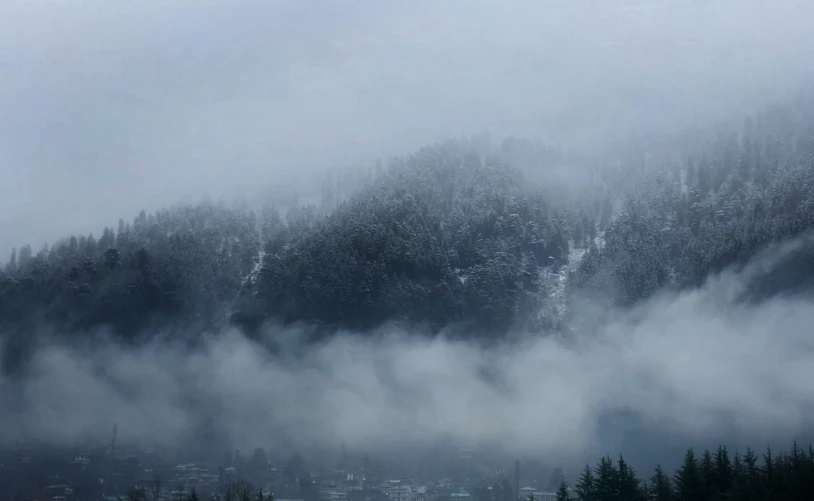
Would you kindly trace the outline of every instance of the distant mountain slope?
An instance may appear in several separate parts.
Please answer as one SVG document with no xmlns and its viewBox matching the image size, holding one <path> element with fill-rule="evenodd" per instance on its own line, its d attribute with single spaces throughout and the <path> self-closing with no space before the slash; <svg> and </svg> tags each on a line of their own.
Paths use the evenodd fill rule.
<svg viewBox="0 0 814 501">
<path fill-rule="evenodd" d="M 292 207 L 283 216 L 270 204 L 258 212 L 234 209 L 211 203 L 174 207 L 149 215 L 143 212 L 131 223 L 120 221 L 117 231 L 106 228 L 98 239 L 91 235 L 68 238 L 35 254 L 27 246 L 13 253 L 0 276 L 0 326 L 7 332 L 43 319 L 65 333 L 107 326 L 126 339 L 136 339 L 141 333 L 160 331 L 171 335 L 220 329 L 230 318 L 246 328 L 268 318 L 364 329 L 394 318 L 439 327 L 454 321 L 471 321 L 486 329 L 500 330 L 523 320 L 534 310 L 541 268 L 566 263 L 573 219 L 571 210 L 550 208 L 539 192 L 524 186 L 522 175 L 506 164 L 506 148 L 483 153 L 467 141 L 453 141 L 424 149 L 377 172 L 375 180 L 331 210 L 321 211 L 314 206 Z"/>
<path fill-rule="evenodd" d="M 809 97 L 790 106 L 773 106 L 749 120 L 739 132 L 712 138 L 685 161 L 674 151 L 656 155 L 635 148 L 608 158 L 608 167 L 581 170 L 569 178 L 568 155 L 533 142 L 511 139 L 494 149 L 480 141 L 452 141 L 431 146 L 371 171 L 361 187 L 333 192 L 330 183 L 322 187 L 324 206 L 292 207 L 282 214 L 270 204 L 258 212 L 210 203 L 169 208 L 104 230 L 101 236 L 70 237 L 36 253 L 26 246 L 13 253 L 0 275 L 0 330 L 11 346 L 25 346 L 33 327 L 44 321 L 58 333 L 67 334 L 106 326 L 125 341 L 156 334 L 197 337 L 204 331 L 216 331 L 231 322 L 250 330 L 268 319 L 365 330 L 392 320 L 427 326 L 432 332 L 454 323 L 470 335 L 499 336 L 511 328 L 546 331 L 562 328 L 571 299 L 585 293 L 602 296 L 619 306 L 630 306 L 664 287 L 694 287 L 710 274 L 746 260 L 765 245 L 814 228 L 814 105 Z M 812 283 L 811 254 L 804 248 L 784 269 L 786 275 L 752 288 L 767 295 L 803 289 Z"/>
<path fill-rule="evenodd" d="M 620 305 L 630 305 L 665 286 L 688 287 L 701 285 L 709 274 L 719 272 L 726 267 L 743 263 L 767 244 L 795 236 L 814 228 L 814 99 L 797 101 L 795 107 L 770 108 L 747 122 L 741 132 L 719 137 L 710 142 L 702 155 L 683 164 L 669 164 L 646 174 L 639 188 L 628 197 L 617 219 L 607 228 L 604 248 L 591 248 L 569 281 L 573 289 L 600 290 Z M 807 259 L 800 256 L 798 273 L 814 278 L 814 269 L 802 265 Z M 798 275 L 793 281 L 799 285 L 808 281 Z"/>
<path fill-rule="evenodd" d="M 399 319 L 440 327 L 455 322 L 466 322 L 488 330 L 503 330 L 535 310 L 541 268 L 566 263 L 571 223 L 565 212 L 552 209 L 538 194 L 523 191 L 521 174 L 506 167 L 496 155 L 482 160 L 472 149 L 453 143 L 423 149 L 406 159 L 394 162 L 384 176 L 326 216 L 310 222 L 300 236 L 266 246 L 260 278 L 250 296 L 253 303 L 261 302 L 263 315 L 291 320 L 306 320 L 359 329 L 371 328 L 388 320 Z"/>
</svg>

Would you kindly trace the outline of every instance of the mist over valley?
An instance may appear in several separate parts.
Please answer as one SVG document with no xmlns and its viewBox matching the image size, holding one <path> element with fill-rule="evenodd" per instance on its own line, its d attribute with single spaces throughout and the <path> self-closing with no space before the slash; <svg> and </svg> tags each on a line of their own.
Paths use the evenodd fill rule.
<svg viewBox="0 0 814 501">
<path fill-rule="evenodd" d="M 566 495 L 580 500 L 665 499 L 805 499 L 812 488 L 811 419 L 813 414 L 814 158 L 814 38 L 805 25 L 814 13 L 806 2 L 668 2 L 656 6 L 630 0 L 609 5 L 586 2 L 425 2 L 271 3 L 232 8 L 220 2 L 124 5 L 11 2 L 0 10 L 0 46 L 7 77 L 0 80 L 0 188 L 0 319 L 0 491 L 10 499 L 187 498 L 193 492 L 244 501 L 249 494 L 284 499 L 432 501 L 471 496 L 483 501 Z M 616 498 L 599 495 L 588 479 L 614 488 Z M 792 452 L 756 457 L 766 446 Z"/>
</svg>

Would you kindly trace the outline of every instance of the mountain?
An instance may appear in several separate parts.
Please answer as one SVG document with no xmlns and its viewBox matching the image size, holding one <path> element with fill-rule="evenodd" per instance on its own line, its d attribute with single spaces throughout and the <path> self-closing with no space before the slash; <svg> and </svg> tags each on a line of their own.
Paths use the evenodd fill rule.
<svg viewBox="0 0 814 501">
<path fill-rule="evenodd" d="M 602 246 L 591 245 L 570 281 L 574 289 L 590 289 L 610 298 L 618 305 L 630 306 L 666 286 L 682 288 L 700 286 L 710 274 L 717 273 L 728 267 L 742 265 L 766 245 L 800 235 L 814 227 L 814 124 L 811 117 L 814 107 L 810 99 L 797 101 L 794 106 L 775 106 L 746 121 L 740 134 L 734 131 L 711 138 L 697 156 L 684 162 L 664 163 L 648 170 L 637 189 L 629 193 L 617 218 L 608 226 Z M 797 271 L 804 274 L 788 280 L 806 283 L 812 269 L 805 265 L 812 254 L 804 253 L 797 256 Z M 786 287 L 775 280 L 773 287 L 779 293 Z"/>
<path fill-rule="evenodd" d="M 600 297 L 618 307 L 629 307 L 665 288 L 697 287 L 711 274 L 744 262 L 767 244 L 805 233 L 814 226 L 814 99 L 805 96 L 785 105 L 774 105 L 745 120 L 742 130 L 721 130 L 666 145 L 629 144 L 599 160 L 567 153 L 540 143 L 512 138 L 493 148 L 482 139 L 441 142 L 371 170 L 353 191 L 322 185 L 322 204 L 287 208 L 284 214 L 269 203 L 257 211 L 207 202 L 141 213 L 130 223 L 120 220 L 116 229 L 105 228 L 98 238 L 92 235 L 70 236 L 36 253 L 27 245 L 13 252 L 0 275 L 0 328 L 11 346 L 26 346 L 36 326 L 66 336 L 106 327 L 122 340 L 134 342 L 157 334 L 194 337 L 232 323 L 250 332 L 267 320 L 308 323 L 325 333 L 337 328 L 368 330 L 392 321 L 424 326 L 429 333 L 453 326 L 466 336 L 495 337 L 514 329 L 540 332 L 561 331 L 567 327 L 570 302 L 585 296 Z M 752 288 L 756 296 L 807 290 L 811 283 L 811 251 L 803 249 L 786 265 L 783 276 L 766 277 Z M 6 350 L 5 357 L 19 356 L 20 350 Z"/>
</svg>

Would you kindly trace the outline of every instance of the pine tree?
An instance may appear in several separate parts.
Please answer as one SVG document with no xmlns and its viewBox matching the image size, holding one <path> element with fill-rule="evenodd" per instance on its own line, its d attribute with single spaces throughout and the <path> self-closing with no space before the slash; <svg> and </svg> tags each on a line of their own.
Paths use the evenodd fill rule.
<svg viewBox="0 0 814 501">
<path fill-rule="evenodd" d="M 693 451 L 691 447 L 686 453 L 683 462 L 676 475 L 675 482 L 675 489 L 676 497 L 682 501 L 704 501 L 703 494 L 703 479 Z"/>
<path fill-rule="evenodd" d="M 745 464 L 742 459 L 740 453 L 736 451 L 734 456 L 732 470 L 732 486 L 730 492 L 730 498 L 734 501 L 748 501 L 751 497 L 748 482 L 748 477 Z"/>
<path fill-rule="evenodd" d="M 650 495 L 649 499 L 653 501 L 672 501 L 674 497 L 670 480 L 668 475 L 663 470 L 660 464 L 657 464 L 655 471 L 650 481 Z"/>
<path fill-rule="evenodd" d="M 761 486 L 760 472 L 757 463 L 757 458 L 751 448 L 748 447 L 743 459 L 745 476 L 744 479 L 744 491 L 752 494 L 749 495 L 753 496 L 758 493 Z"/>
<path fill-rule="evenodd" d="M 651 489 L 647 481 L 642 481 L 639 495 L 639 499 L 645 501 L 649 501 L 651 497 Z"/>
<path fill-rule="evenodd" d="M 598 501 L 595 481 L 593 472 L 589 465 L 586 465 L 582 473 L 575 486 L 575 490 L 579 501 Z"/>
<path fill-rule="evenodd" d="M 634 470 L 627 463 L 621 455 L 617 463 L 618 467 L 618 488 L 617 495 L 620 500 L 626 500 L 635 501 L 641 496 L 640 483 L 635 474 Z"/>
<path fill-rule="evenodd" d="M 560 485 L 556 492 L 556 501 L 569 501 L 569 492 L 566 484 L 563 480 Z"/>
<path fill-rule="evenodd" d="M 790 476 L 793 486 L 791 490 L 791 498 L 801 499 L 805 497 L 803 493 L 806 480 L 805 455 L 799 448 L 796 439 L 793 444 L 791 453 L 789 457 L 789 462 Z"/>
<path fill-rule="evenodd" d="M 763 455 L 764 465 L 762 469 L 763 476 L 762 491 L 768 500 L 773 498 L 772 494 L 777 490 L 777 480 L 775 459 L 773 457 L 771 448 L 767 448 L 767 452 Z"/>
<path fill-rule="evenodd" d="M 700 463 L 700 470 L 702 481 L 702 500 L 712 500 L 716 487 L 717 481 L 711 452 L 707 448 L 703 454 Z"/>
<path fill-rule="evenodd" d="M 717 499 L 725 499 L 732 488 L 732 467 L 730 463 L 726 446 L 720 445 L 715 455 L 713 468 L 716 482 L 716 495 Z"/>
<path fill-rule="evenodd" d="M 617 499 L 618 489 L 618 477 L 617 472 L 610 457 L 604 457 L 600 459 L 595 471 L 596 497 L 596 501 L 613 501 Z"/>
</svg>

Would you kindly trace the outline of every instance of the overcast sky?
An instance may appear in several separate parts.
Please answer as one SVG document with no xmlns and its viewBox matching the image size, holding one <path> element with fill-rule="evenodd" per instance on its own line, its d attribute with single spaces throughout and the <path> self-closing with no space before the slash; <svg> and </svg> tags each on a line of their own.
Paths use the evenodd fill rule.
<svg viewBox="0 0 814 501">
<path fill-rule="evenodd" d="M 92 231 L 98 236 L 101 226 L 189 197 L 252 193 L 322 168 L 402 153 L 430 141 L 483 131 L 532 135 L 568 143 L 596 143 L 634 123 L 665 127 L 706 120 L 799 85 L 814 61 L 814 3 L 804 0 L 725 0 L 719 1 L 479 0 L 213 1 L 5 0 L 0 3 L 0 248 L 4 260 L 10 247 L 30 243 L 35 247 L 71 233 Z"/>
</svg>

